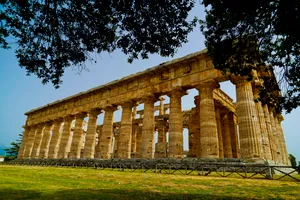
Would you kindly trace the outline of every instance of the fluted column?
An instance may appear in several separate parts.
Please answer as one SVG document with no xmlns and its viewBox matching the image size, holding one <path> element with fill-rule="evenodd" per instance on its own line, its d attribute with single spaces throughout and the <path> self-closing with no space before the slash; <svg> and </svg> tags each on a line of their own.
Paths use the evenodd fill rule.
<svg viewBox="0 0 300 200">
<path fill-rule="evenodd" d="M 219 151 L 219 158 L 224 158 L 224 154 L 223 139 L 223 133 L 221 120 L 220 109 L 219 107 L 214 108 L 216 109 L 216 117 L 217 127 L 218 135 Z"/>
<path fill-rule="evenodd" d="M 57 158 L 59 144 L 61 137 L 61 135 L 60 130 L 63 119 L 61 118 L 57 118 L 59 119 L 54 120 L 53 124 L 52 135 L 49 147 L 48 156 L 48 158 Z"/>
<path fill-rule="evenodd" d="M 279 135 L 277 129 L 277 127 L 275 121 L 274 115 L 273 108 L 269 107 L 270 121 L 271 121 L 272 133 L 274 141 L 272 142 L 274 142 L 275 156 L 275 161 L 279 163 L 282 163 L 280 148 Z"/>
<path fill-rule="evenodd" d="M 48 153 L 50 141 L 51 134 L 50 132 L 53 124 L 52 121 L 50 121 L 45 123 L 45 128 L 44 128 L 42 141 L 39 154 L 38 157 L 41 158 L 48 158 Z"/>
<path fill-rule="evenodd" d="M 137 133 L 136 128 L 137 130 L 137 125 L 132 125 L 132 135 L 131 139 L 132 137 L 131 144 L 131 152 L 134 153 L 136 152 L 136 137 Z"/>
<path fill-rule="evenodd" d="M 136 152 L 140 154 L 141 154 L 141 150 L 142 136 L 142 126 L 139 125 L 136 130 Z"/>
<path fill-rule="evenodd" d="M 238 139 L 237 123 L 237 119 L 236 115 L 231 112 L 230 111 L 228 115 L 229 119 L 230 130 L 231 138 L 231 142 L 232 154 L 233 158 L 240 158 L 240 151 Z"/>
<path fill-rule="evenodd" d="M 148 96 L 143 99 L 144 105 L 144 116 L 143 120 L 142 137 L 141 156 L 143 158 L 154 158 L 154 141 L 155 127 L 155 123 L 154 110 L 155 112 L 154 105 L 156 98 L 153 96 Z"/>
<path fill-rule="evenodd" d="M 187 92 L 184 92 L 181 88 L 178 88 L 174 89 L 168 94 L 170 98 L 170 103 L 169 124 L 169 148 L 168 157 L 175 158 L 182 158 L 184 157 L 183 146 L 183 123 L 182 125 L 183 117 L 181 103 L 181 97 Z"/>
<path fill-rule="evenodd" d="M 31 156 L 31 158 L 39 158 L 39 155 L 42 142 L 44 131 L 45 124 L 43 122 L 42 124 L 38 124 L 36 129 L 36 133 L 33 146 Z"/>
<path fill-rule="evenodd" d="M 231 136 L 229 117 L 226 113 L 223 117 L 223 125 L 224 129 L 223 127 L 224 133 L 223 137 L 224 147 L 224 157 L 227 158 L 231 158 L 233 157 L 232 152 L 231 140 Z"/>
<path fill-rule="evenodd" d="M 80 158 L 82 145 L 83 130 L 82 127 L 85 116 L 86 118 L 86 113 L 80 113 L 75 116 L 76 118 L 75 125 L 73 133 L 73 137 L 71 145 L 70 154 L 69 158 L 77 159 Z"/>
<path fill-rule="evenodd" d="M 92 109 L 94 110 L 90 110 L 89 113 L 88 125 L 86 134 L 84 147 L 83 158 L 94 158 L 95 152 L 96 138 L 97 120 L 98 116 L 101 112 L 101 109 Z"/>
<path fill-rule="evenodd" d="M 260 128 L 255 106 L 254 99 L 251 82 L 249 82 L 244 78 L 240 78 L 236 77 L 233 81 L 236 86 L 236 91 L 237 101 L 236 105 L 239 124 L 240 143 L 241 149 L 241 158 L 262 158 L 260 149 L 262 144 L 259 142 L 259 138 Z"/>
<path fill-rule="evenodd" d="M 271 155 L 271 157 L 272 155 L 271 160 L 276 161 L 276 157 L 277 155 L 275 141 L 274 136 L 273 129 L 270 116 L 268 105 L 265 104 L 263 107 L 264 114 L 265 120 L 268 136 L 270 147 Z"/>
<path fill-rule="evenodd" d="M 215 110 L 215 106 L 213 96 L 213 90 L 219 87 L 219 85 L 216 81 L 212 80 L 210 80 L 197 85 L 196 89 L 197 88 L 200 94 L 200 109 L 199 113 L 200 117 L 200 137 L 201 153 L 201 157 L 212 158 L 218 158 L 219 156 L 219 148 L 218 139 L 217 124 Z"/>
<path fill-rule="evenodd" d="M 117 157 L 120 158 L 130 158 L 131 156 L 131 145 L 132 125 L 132 112 L 133 102 L 127 102 L 122 105 L 122 111 L 121 124 L 119 136 L 118 140 L 118 144 Z"/>
<path fill-rule="evenodd" d="M 102 129 L 102 133 L 99 138 L 100 138 L 100 157 L 103 158 L 111 158 L 112 150 L 112 145 L 113 131 L 114 113 L 114 111 L 118 108 L 114 106 L 109 106 L 104 109 L 105 113 L 104 112 L 104 117 Z"/>
<path fill-rule="evenodd" d="M 262 157 L 266 159 L 267 160 L 272 160 L 272 156 L 271 152 L 270 145 L 267 128 L 264 112 L 261 101 L 256 101 L 255 104 L 257 113 L 259 120 L 260 129 L 262 148 Z M 257 88 L 254 88 L 254 98 L 257 99 L 259 98 L 259 88 L 255 87 Z"/>
<path fill-rule="evenodd" d="M 277 124 L 277 128 L 280 138 L 280 143 L 282 152 L 282 156 L 283 164 L 288 165 L 289 163 L 289 157 L 285 141 L 283 130 L 281 124 L 281 123 L 284 119 L 282 115 L 281 114 L 277 114 L 276 116 Z"/>
<path fill-rule="evenodd" d="M 68 116 L 64 118 L 64 122 L 63 129 L 61 136 L 61 139 L 59 145 L 58 156 L 56 157 L 61 158 L 68 158 L 68 154 L 66 150 L 67 145 L 70 138 L 70 135 L 72 122 L 74 118 L 73 116 Z"/>
<path fill-rule="evenodd" d="M 26 125 L 22 127 L 24 127 L 24 130 L 22 140 L 18 153 L 18 159 L 20 159 L 24 158 L 24 156 L 26 144 L 28 141 L 30 129 L 30 127 Z"/>
<path fill-rule="evenodd" d="M 158 139 L 156 144 L 155 145 L 155 158 L 166 158 L 167 156 L 167 150 L 166 133 L 166 121 L 164 119 L 160 119 L 156 121 L 156 123 L 158 134 Z"/>
<path fill-rule="evenodd" d="M 36 127 L 38 126 L 34 125 L 30 127 L 30 130 L 28 135 L 28 139 L 25 146 L 24 154 L 24 158 L 30 158 L 34 142 L 36 129 Z"/>
</svg>

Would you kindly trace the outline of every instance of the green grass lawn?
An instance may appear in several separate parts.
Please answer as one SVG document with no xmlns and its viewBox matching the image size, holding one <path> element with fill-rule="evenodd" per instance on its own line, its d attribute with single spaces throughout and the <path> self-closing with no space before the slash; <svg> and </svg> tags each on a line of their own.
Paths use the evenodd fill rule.
<svg viewBox="0 0 300 200">
<path fill-rule="evenodd" d="M 194 176 L 174 175 L 136 172 L 124 172 L 105 170 L 99 170 L 79 168 L 32 167 L 26 166 L 10 166 L 2 165 L 0 168 L 0 199 L 6 200 L 11 199 L 105 199 L 184 199 L 300 199 L 300 182 L 256 179 L 231 178 Z"/>
</svg>

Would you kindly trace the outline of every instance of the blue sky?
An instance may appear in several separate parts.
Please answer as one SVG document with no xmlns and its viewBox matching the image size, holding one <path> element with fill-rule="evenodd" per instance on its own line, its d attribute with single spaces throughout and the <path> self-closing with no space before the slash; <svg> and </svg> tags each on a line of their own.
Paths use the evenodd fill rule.
<svg viewBox="0 0 300 200">
<path fill-rule="evenodd" d="M 63 79 L 63 83 L 59 89 L 55 89 L 51 84 L 42 85 L 40 80 L 35 76 L 26 76 L 25 70 L 19 67 L 14 54 L 14 49 L 6 50 L 0 49 L 0 88 L 1 92 L 0 101 L 0 144 L 8 146 L 10 142 L 15 141 L 19 133 L 23 131 L 22 127 L 25 123 L 26 119 L 24 113 L 32 109 L 71 95 L 75 94 L 106 83 L 154 66 L 166 61 L 187 55 L 205 48 L 204 43 L 204 38 L 198 27 L 188 36 L 189 41 L 181 47 L 173 58 L 164 58 L 157 55 L 152 55 L 146 60 L 138 59 L 131 64 L 127 63 L 127 57 L 121 51 L 117 51 L 111 54 L 104 53 L 97 56 L 97 64 L 93 64 L 88 62 L 86 64 L 90 72 L 84 71 L 79 75 L 76 70 L 70 68 L 66 70 Z M 285 119 L 282 125 L 285 133 L 285 137 L 289 153 L 292 153 L 296 158 L 300 159 L 300 148 L 298 147 L 300 139 L 299 129 L 299 123 L 300 109 L 298 108 L 288 115 L 284 115 Z M 192 90 L 187 96 L 183 97 L 183 109 L 189 109 L 194 106 L 192 97 L 196 95 L 196 90 Z M 230 82 L 221 84 L 221 88 L 235 100 L 235 88 Z M 203 7 L 197 5 L 191 13 L 191 17 L 195 15 L 203 19 L 204 14 Z M 117 111 L 116 120 L 119 120 L 120 111 Z M 98 123 L 101 124 L 102 117 L 99 116 Z"/>
</svg>

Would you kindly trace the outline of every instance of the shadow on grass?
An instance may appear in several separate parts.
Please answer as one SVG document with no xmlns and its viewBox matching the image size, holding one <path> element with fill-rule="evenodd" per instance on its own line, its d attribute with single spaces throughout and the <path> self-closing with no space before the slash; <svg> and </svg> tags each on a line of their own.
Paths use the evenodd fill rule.
<svg viewBox="0 0 300 200">
<path fill-rule="evenodd" d="M 87 190 L 89 189 L 83 190 L 85 189 L 62 190 L 52 193 L 46 192 L 48 191 L 43 192 L 31 190 L 6 190 L 0 189 L 0 199 L 10 200 L 11 199 L 74 199 L 72 200 L 79 199 L 116 199 L 114 200 L 123 199 L 132 199 L 136 200 L 141 199 L 183 199 L 181 200 L 190 199 L 233 199 L 233 197 L 228 195 L 229 196 L 220 196 L 216 195 L 206 194 L 202 191 L 202 194 L 182 194 L 150 192 L 137 190 L 129 190 L 111 189 Z M 245 198 L 237 198 L 240 199 L 247 199 Z"/>
</svg>

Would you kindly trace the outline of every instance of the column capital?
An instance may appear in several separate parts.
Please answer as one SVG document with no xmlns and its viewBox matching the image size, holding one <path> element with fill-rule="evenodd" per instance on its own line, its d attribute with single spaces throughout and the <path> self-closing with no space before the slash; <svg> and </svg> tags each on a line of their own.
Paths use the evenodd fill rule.
<svg viewBox="0 0 300 200">
<path fill-rule="evenodd" d="M 54 125 L 55 124 L 58 124 L 63 122 L 63 118 L 60 117 L 53 120 Z"/>
<path fill-rule="evenodd" d="M 84 118 L 87 116 L 87 112 L 80 112 L 82 113 L 78 113 L 74 115 L 76 119 L 79 118 L 83 119 Z"/>
<path fill-rule="evenodd" d="M 88 111 L 89 116 L 95 116 L 99 115 L 102 111 L 103 110 L 99 108 L 95 108 Z"/>
<path fill-rule="evenodd" d="M 131 107 L 131 108 L 135 106 L 137 103 L 135 100 L 131 100 L 124 102 L 123 102 L 119 104 L 123 107 L 121 108 L 127 107 Z"/>
<path fill-rule="evenodd" d="M 177 88 L 174 88 L 169 92 L 166 94 L 170 97 L 181 97 L 188 94 L 188 92 L 184 90 L 180 87 L 175 87 Z"/>
<path fill-rule="evenodd" d="M 211 80 L 208 80 L 201 82 L 196 85 L 195 86 L 196 89 L 199 90 L 206 88 L 216 89 L 220 87 L 219 83 L 215 80 L 213 79 L 209 79 Z"/>
<path fill-rule="evenodd" d="M 64 122 L 67 121 L 75 119 L 74 115 L 68 115 L 64 117 L 63 120 Z"/>
<path fill-rule="evenodd" d="M 149 93 L 151 94 L 147 94 L 146 96 L 142 97 L 142 102 L 147 103 L 153 103 L 153 104 L 160 99 L 158 98 L 153 94 Z"/>
</svg>

